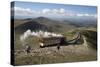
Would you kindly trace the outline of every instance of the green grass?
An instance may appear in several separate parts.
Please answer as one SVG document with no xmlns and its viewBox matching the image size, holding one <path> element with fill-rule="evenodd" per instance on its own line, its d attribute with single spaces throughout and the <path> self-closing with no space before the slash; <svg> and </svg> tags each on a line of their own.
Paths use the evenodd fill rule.
<svg viewBox="0 0 100 67">
<path fill-rule="evenodd" d="M 78 54 L 80 55 L 72 54 L 71 53 L 69 54 L 64 56 L 57 54 L 52 55 L 54 56 L 48 55 L 44 56 L 46 55 L 42 56 L 33 56 L 29 55 L 25 57 L 16 58 L 15 61 L 16 65 L 22 65 L 35 64 L 47 64 L 56 63 L 60 63 L 73 62 L 87 61 L 97 60 L 96 56 L 94 55 L 95 56 L 91 55 L 93 56 L 87 55 L 82 55 Z"/>
</svg>

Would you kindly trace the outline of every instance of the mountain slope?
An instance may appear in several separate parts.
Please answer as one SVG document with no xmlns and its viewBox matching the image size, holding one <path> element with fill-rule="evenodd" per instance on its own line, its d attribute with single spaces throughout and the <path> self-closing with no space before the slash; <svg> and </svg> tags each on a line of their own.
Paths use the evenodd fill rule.
<svg viewBox="0 0 100 67">
<path fill-rule="evenodd" d="M 59 21 L 55 21 L 44 17 L 39 17 L 37 18 L 31 19 L 26 21 L 26 23 L 23 19 L 24 22 L 19 23 L 19 26 L 18 23 L 17 25 L 18 21 L 15 26 L 16 26 L 15 29 L 15 31 L 18 31 L 23 32 L 29 29 L 32 30 L 37 31 L 35 30 L 40 30 L 54 32 L 60 32 L 58 33 L 69 31 L 67 30 L 75 29 L 75 26 L 71 25 L 67 23 L 63 23 Z M 22 24 L 21 25 L 21 23 L 22 23 Z"/>
<path fill-rule="evenodd" d="M 81 34 L 84 35 L 85 39 L 86 40 L 88 45 L 87 46 L 94 49 L 97 49 L 97 31 L 88 30 L 85 30 L 81 31 Z"/>
<path fill-rule="evenodd" d="M 28 22 L 18 25 L 20 26 L 15 27 L 15 31 L 20 32 L 24 32 L 29 29 L 32 30 L 36 31 L 37 30 L 41 30 L 39 29 L 44 30 L 48 30 L 48 28 L 46 26 L 35 21 L 28 21 Z"/>
</svg>

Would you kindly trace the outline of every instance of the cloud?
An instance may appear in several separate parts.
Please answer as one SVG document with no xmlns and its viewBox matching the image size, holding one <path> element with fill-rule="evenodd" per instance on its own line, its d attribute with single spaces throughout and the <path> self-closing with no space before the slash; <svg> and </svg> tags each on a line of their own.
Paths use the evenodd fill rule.
<svg viewBox="0 0 100 67">
<path fill-rule="evenodd" d="M 58 9 L 51 9 L 45 8 L 41 10 L 37 10 L 36 12 L 36 10 L 32 10 L 29 8 L 24 8 L 18 7 L 14 7 L 15 15 L 17 15 L 24 16 L 22 15 L 27 16 L 31 16 L 35 14 L 46 15 L 46 14 L 49 15 L 55 15 L 53 14 L 60 15 L 68 15 L 65 10 L 65 9 L 62 8 Z"/>
<path fill-rule="evenodd" d="M 63 9 L 65 8 L 53 9 L 49 9 L 45 8 L 44 10 L 43 8 L 41 14 L 51 15 L 56 16 L 74 16 L 74 13 L 71 11 Z"/>
<path fill-rule="evenodd" d="M 58 9 L 50 9 L 44 8 L 46 9 L 42 9 L 41 12 L 41 13 L 46 14 L 65 14 L 66 13 L 65 9 L 62 8 Z"/>
<path fill-rule="evenodd" d="M 94 16 L 96 19 L 98 17 L 96 13 Z"/>
<path fill-rule="evenodd" d="M 15 15 L 22 15 L 29 16 L 33 14 L 34 12 L 34 11 L 28 8 L 26 8 L 14 7 Z"/>
<path fill-rule="evenodd" d="M 43 9 L 42 12 L 43 14 L 50 13 L 51 10 L 49 9 Z"/>
<path fill-rule="evenodd" d="M 76 16 L 80 16 L 78 17 L 85 16 L 82 14 L 76 14 Z"/>
<path fill-rule="evenodd" d="M 67 13 L 65 9 L 61 8 L 57 9 L 50 9 L 46 8 L 39 10 L 33 10 L 29 8 L 15 7 L 13 7 L 15 8 L 11 10 L 14 10 L 15 16 L 27 16 L 40 15 L 44 15 L 42 16 L 46 15 L 50 16 L 48 15 L 65 15 L 65 16 L 70 14 L 68 13 Z"/>
<path fill-rule="evenodd" d="M 53 16 L 60 17 L 67 17 L 65 16 L 70 17 L 74 16 L 75 18 L 75 16 L 78 17 L 92 17 L 97 18 L 97 15 L 95 14 L 81 13 L 73 13 L 75 12 L 68 10 L 63 9 L 65 8 L 53 9 L 46 8 L 39 10 L 33 10 L 29 8 L 15 7 L 13 8 L 15 9 L 12 8 L 13 11 L 14 9 L 15 16 L 32 16 L 30 17 L 37 16 L 49 16 L 47 17 L 51 16 L 55 17 Z"/>
<path fill-rule="evenodd" d="M 79 13 L 81 14 L 76 14 L 76 16 L 81 17 L 95 17 L 96 19 L 97 15 L 95 14 L 86 14 L 88 13 L 83 14 Z"/>
</svg>

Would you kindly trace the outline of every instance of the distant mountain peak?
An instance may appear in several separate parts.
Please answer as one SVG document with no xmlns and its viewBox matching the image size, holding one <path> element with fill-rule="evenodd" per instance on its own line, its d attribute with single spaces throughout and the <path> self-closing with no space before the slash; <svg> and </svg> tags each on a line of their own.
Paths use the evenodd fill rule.
<svg viewBox="0 0 100 67">
<path fill-rule="evenodd" d="M 36 17 L 39 19 L 46 19 L 46 17 L 40 16 L 41 17 Z"/>
<path fill-rule="evenodd" d="M 35 18 L 37 20 L 42 20 L 40 21 L 45 20 L 51 20 L 49 18 L 45 17 L 41 17 L 43 16 Z"/>
<path fill-rule="evenodd" d="M 40 19 L 48 19 L 48 18 L 41 16 L 36 18 Z"/>
</svg>

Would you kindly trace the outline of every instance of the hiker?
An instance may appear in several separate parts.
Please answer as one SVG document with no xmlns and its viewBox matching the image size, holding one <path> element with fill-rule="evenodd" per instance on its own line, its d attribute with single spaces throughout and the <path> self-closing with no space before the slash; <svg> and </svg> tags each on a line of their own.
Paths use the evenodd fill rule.
<svg viewBox="0 0 100 67">
<path fill-rule="evenodd" d="M 60 44 L 58 44 L 57 47 L 58 51 L 60 48 Z"/>
<path fill-rule="evenodd" d="M 27 54 L 30 53 L 31 49 L 31 48 L 32 47 L 27 44 L 25 47 L 25 51 Z"/>
</svg>

